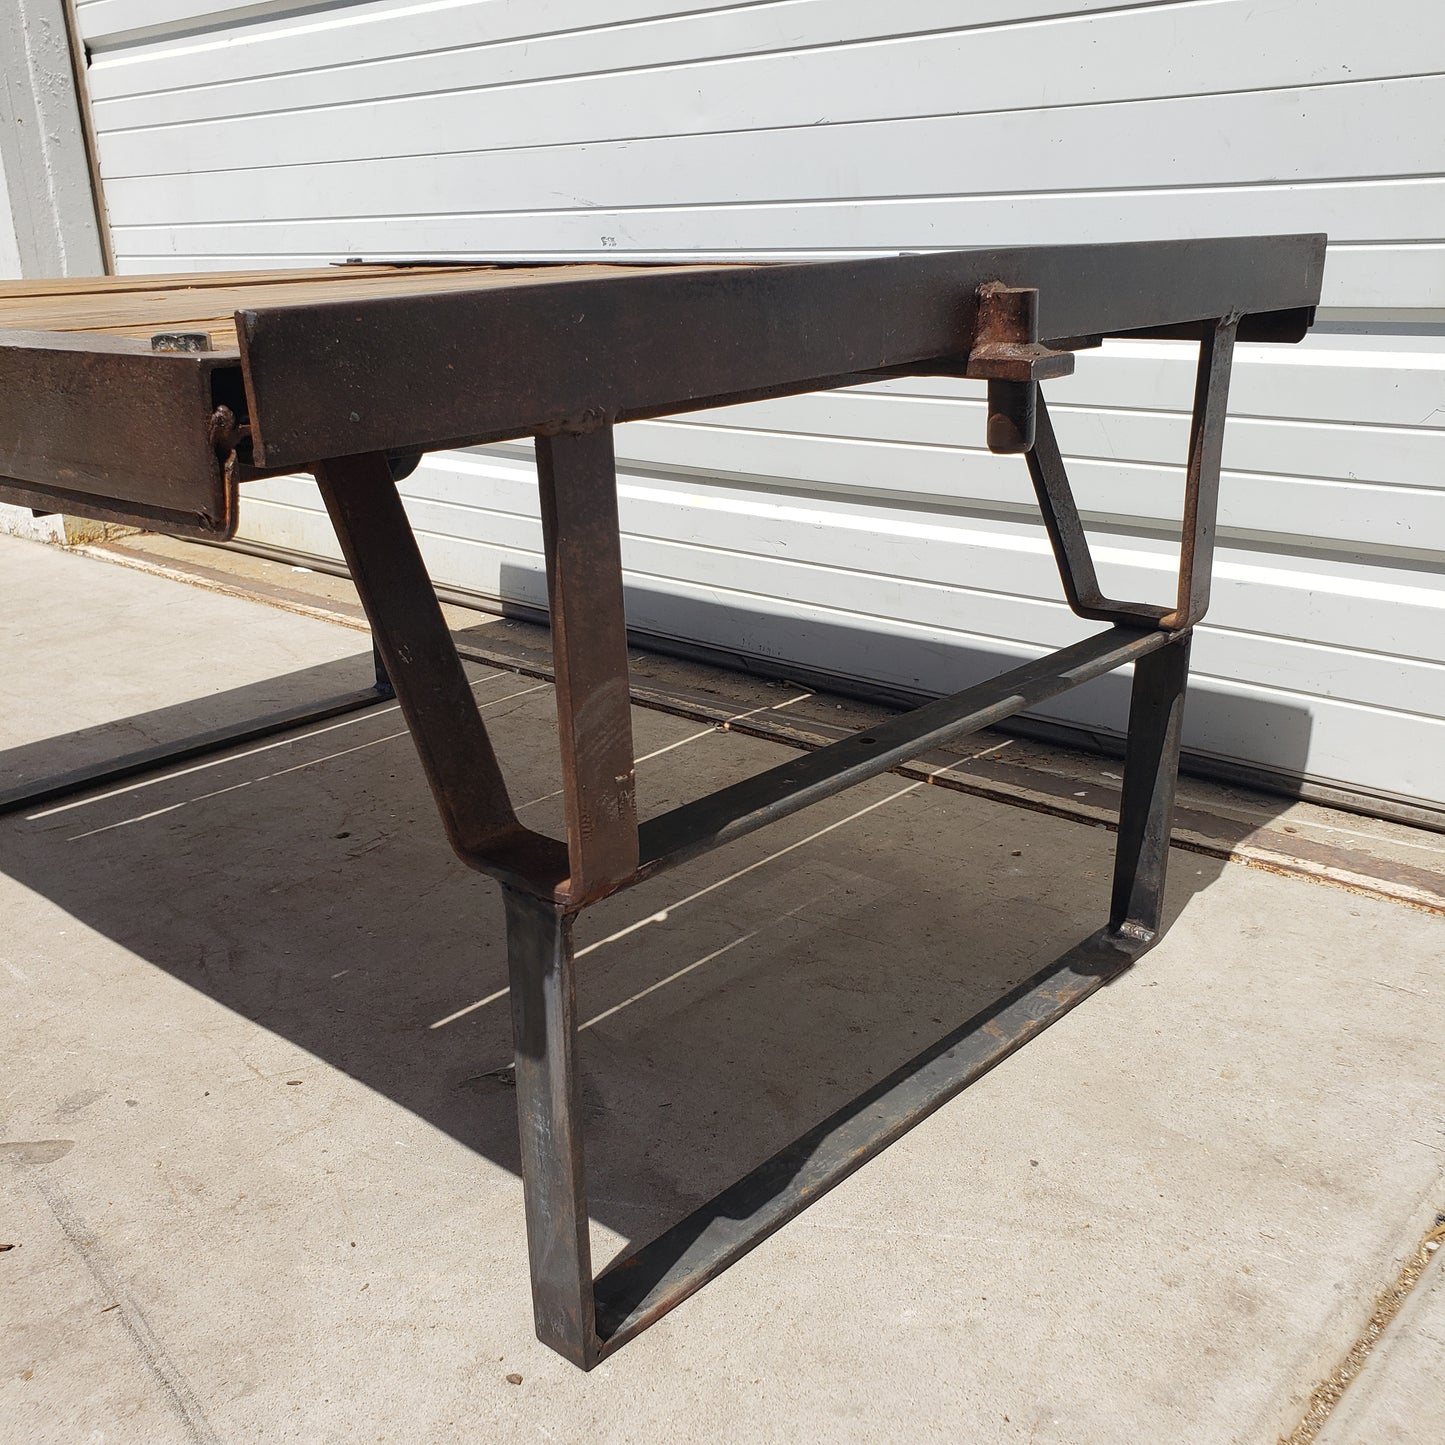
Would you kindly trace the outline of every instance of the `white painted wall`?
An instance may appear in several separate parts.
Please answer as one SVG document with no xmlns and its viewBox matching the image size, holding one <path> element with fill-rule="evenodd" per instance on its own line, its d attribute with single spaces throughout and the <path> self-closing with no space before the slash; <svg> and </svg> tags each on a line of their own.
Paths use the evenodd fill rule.
<svg viewBox="0 0 1445 1445">
<path fill-rule="evenodd" d="M 105 269 L 89 162 L 86 151 L 63 0 L 8 0 L 0 9 L 0 161 L 4 168 L 12 235 L 22 274 L 36 276 L 101 274 Z"/>
<path fill-rule="evenodd" d="M 62 0 L 8 0 L 0 9 L 0 278 L 70 274 L 95 274 L 104 270 L 89 163 L 86 155 Z M 47 541 L 65 541 L 66 521 L 58 516 L 34 518 L 29 509 L 0 504 L 0 533 Z"/>
<path fill-rule="evenodd" d="M 3 154 L 0 154 L 0 279 L 13 279 L 22 276 L 18 239 L 6 181 Z"/>
<path fill-rule="evenodd" d="M 1328 230 L 1327 315 L 1366 327 L 1287 349 L 1242 347 L 1226 448 L 1217 603 L 1199 641 L 1187 741 L 1196 750 L 1445 807 L 1445 129 L 1445 7 L 1432 0 L 1375 0 L 1365 25 L 1355 0 L 892 0 L 690 0 L 375 0 L 310 8 L 276 3 L 221 11 L 214 0 L 79 0 L 115 249 L 123 271 L 321 263 L 349 255 L 831 255 L 980 244 Z M 618 430 L 630 615 L 635 625 L 735 651 L 906 688 L 942 690 L 1083 632 L 1064 606 L 1022 466 L 983 449 L 978 387 L 929 380 L 745 407 Z M 1107 582 L 1120 591 L 1165 597 L 1179 510 L 1191 362 L 1182 345 L 1135 343 L 1081 356 L 1078 376 L 1049 390 Z M 542 595 L 535 489 L 525 447 L 429 457 L 408 485 L 412 512 L 439 582 L 537 603 Z M 256 488 L 243 512 L 246 535 L 321 555 L 335 550 L 310 482 L 286 480 Z M 1063 701 L 1053 715 L 1088 727 L 1118 727 L 1123 694 L 1117 679 Z"/>
<path fill-rule="evenodd" d="M 50 541 L 63 539 L 63 529 L 59 517 L 34 518 L 29 509 L 0 502 L 0 534 Z M 18 239 L 6 181 L 3 153 L 0 153 L 0 279 L 19 278 L 22 274 Z"/>
</svg>

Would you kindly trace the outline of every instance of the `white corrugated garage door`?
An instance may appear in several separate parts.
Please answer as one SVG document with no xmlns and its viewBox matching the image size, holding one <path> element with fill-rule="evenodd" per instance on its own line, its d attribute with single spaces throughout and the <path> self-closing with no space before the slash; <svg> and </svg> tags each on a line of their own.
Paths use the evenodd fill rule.
<svg viewBox="0 0 1445 1445">
<path fill-rule="evenodd" d="M 324 262 L 346 256 L 827 255 L 968 245 L 1324 229 L 1332 235 L 1324 314 L 1337 328 L 1293 349 L 1240 347 L 1226 446 L 1216 601 L 1200 638 L 1186 742 L 1201 753 L 1445 809 L 1445 132 L 1445 9 L 1433 0 L 1376 0 L 1363 27 L 1354 0 L 1065 0 L 893 0 L 765 0 L 727 6 L 639 0 L 441 0 L 217 8 L 214 0 L 79 0 L 99 158 L 121 272 Z M 779 401 L 618 429 L 630 622 L 651 632 L 905 690 L 942 690 L 1083 633 L 1064 605 L 1021 462 L 984 451 L 979 387 L 931 379 Z M 1080 358 L 1078 374 L 1049 392 L 1107 587 L 1164 601 L 1174 563 L 1193 358 L 1178 343 L 1119 343 Z M 525 447 L 431 455 L 406 488 L 437 581 L 533 604 L 543 599 L 536 493 Z M 287 478 L 248 493 L 244 536 L 319 556 L 336 552 L 312 485 Z M 1117 678 L 1059 704 L 1056 719 L 1116 728 L 1123 694 Z"/>
</svg>

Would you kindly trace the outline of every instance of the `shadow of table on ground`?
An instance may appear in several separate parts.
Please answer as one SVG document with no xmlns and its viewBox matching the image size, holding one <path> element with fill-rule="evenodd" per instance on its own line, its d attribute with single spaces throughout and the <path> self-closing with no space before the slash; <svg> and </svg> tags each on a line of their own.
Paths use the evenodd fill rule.
<svg viewBox="0 0 1445 1445">
<path fill-rule="evenodd" d="M 1108 831 L 885 775 L 739 843 L 587 911 L 578 929 L 583 1088 L 593 1220 L 627 1242 L 648 1239 L 724 1189 L 1094 930 L 1106 916 L 1113 838 Z M 518 1171 L 502 914 L 497 888 L 456 861 L 448 850 L 398 711 L 389 705 L 110 791 L 25 811 L 0 822 L 2 870 L 123 948 L 367 1085 L 506 1169 Z M 555 808 L 555 721 L 550 687 L 509 673 L 476 669 L 477 692 L 517 799 L 542 813 Z M 658 713 L 639 713 L 639 738 L 658 745 L 643 769 L 644 794 L 676 801 L 756 771 L 788 750 Z M 259 698 L 227 697 L 236 713 L 365 681 L 369 657 L 285 678 Z M 0 763 L 57 766 L 95 755 L 95 736 L 38 744 Z M 1171 916 L 1224 865 L 1176 853 Z M 138 724 L 145 737 L 164 737 L 187 713 L 175 708 Z"/>
</svg>

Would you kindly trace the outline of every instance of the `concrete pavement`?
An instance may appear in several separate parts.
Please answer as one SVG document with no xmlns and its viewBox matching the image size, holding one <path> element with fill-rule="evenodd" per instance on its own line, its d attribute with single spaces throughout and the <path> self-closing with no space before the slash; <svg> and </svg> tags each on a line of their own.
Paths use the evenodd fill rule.
<svg viewBox="0 0 1445 1445">
<path fill-rule="evenodd" d="M 513 1105 L 500 907 L 495 888 L 451 858 L 396 711 L 379 709 L 96 797 L 0 820 L 0 1236 L 0 1437 L 21 1441 L 379 1440 L 1269 1442 L 1289 1429 L 1445 1201 L 1444 919 L 1393 902 L 1176 852 L 1170 870 L 1171 932 L 1140 966 L 1076 1010 L 589 1376 L 532 1340 Z M 887 776 L 586 913 L 579 934 L 594 1241 L 599 1265 L 707 1197 L 1098 923 L 1106 904 L 1111 836 L 1103 829 Z M 19 541 L 0 539 L 8 698 L 0 740 L 29 769 L 60 766 L 244 703 L 256 710 L 366 676 L 362 639 L 347 629 Z M 651 811 L 787 757 L 782 746 L 638 709 L 641 807 Z M 551 689 L 510 672 L 474 667 L 475 689 L 529 823 L 557 826 Z M 1330 1440 L 1436 1442 L 1445 1434 L 1428 1390 L 1397 1411 L 1396 1435 L 1334 1434 Z"/>
</svg>

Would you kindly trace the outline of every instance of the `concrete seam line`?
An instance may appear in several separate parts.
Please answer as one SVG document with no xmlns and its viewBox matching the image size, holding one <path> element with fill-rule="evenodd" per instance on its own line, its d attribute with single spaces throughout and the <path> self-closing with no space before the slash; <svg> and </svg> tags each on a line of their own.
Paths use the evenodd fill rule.
<svg viewBox="0 0 1445 1445">
<path fill-rule="evenodd" d="M 1358 1376 L 1385 1330 L 1398 1313 L 1445 1240 L 1445 1218 L 1437 1217 L 1440 1221 L 1424 1235 L 1415 1250 L 1400 1268 L 1394 1279 L 1376 1298 L 1370 1317 L 1340 1363 L 1313 1391 L 1301 1420 L 1289 1434 L 1278 1437 L 1278 1445 L 1311 1445 L 1350 1384 Z"/>
<path fill-rule="evenodd" d="M 154 1332 L 138 1304 L 98 1246 L 95 1233 L 80 1220 L 60 1184 L 46 1176 L 40 1168 L 17 1161 L 16 1166 L 41 1195 L 71 1247 L 83 1261 L 107 1303 L 122 1305 L 116 1315 L 192 1445 L 219 1445 L 219 1440 L 186 1376 Z"/>
<path fill-rule="evenodd" d="M 284 611 L 336 624 L 352 630 L 369 631 L 368 623 L 358 607 L 355 614 L 332 609 L 321 604 L 291 599 L 272 590 L 249 583 L 224 580 L 210 572 L 180 567 L 117 551 L 103 544 L 82 543 L 65 546 L 67 552 L 193 586 L 217 594 L 251 602 L 260 602 Z"/>
</svg>

